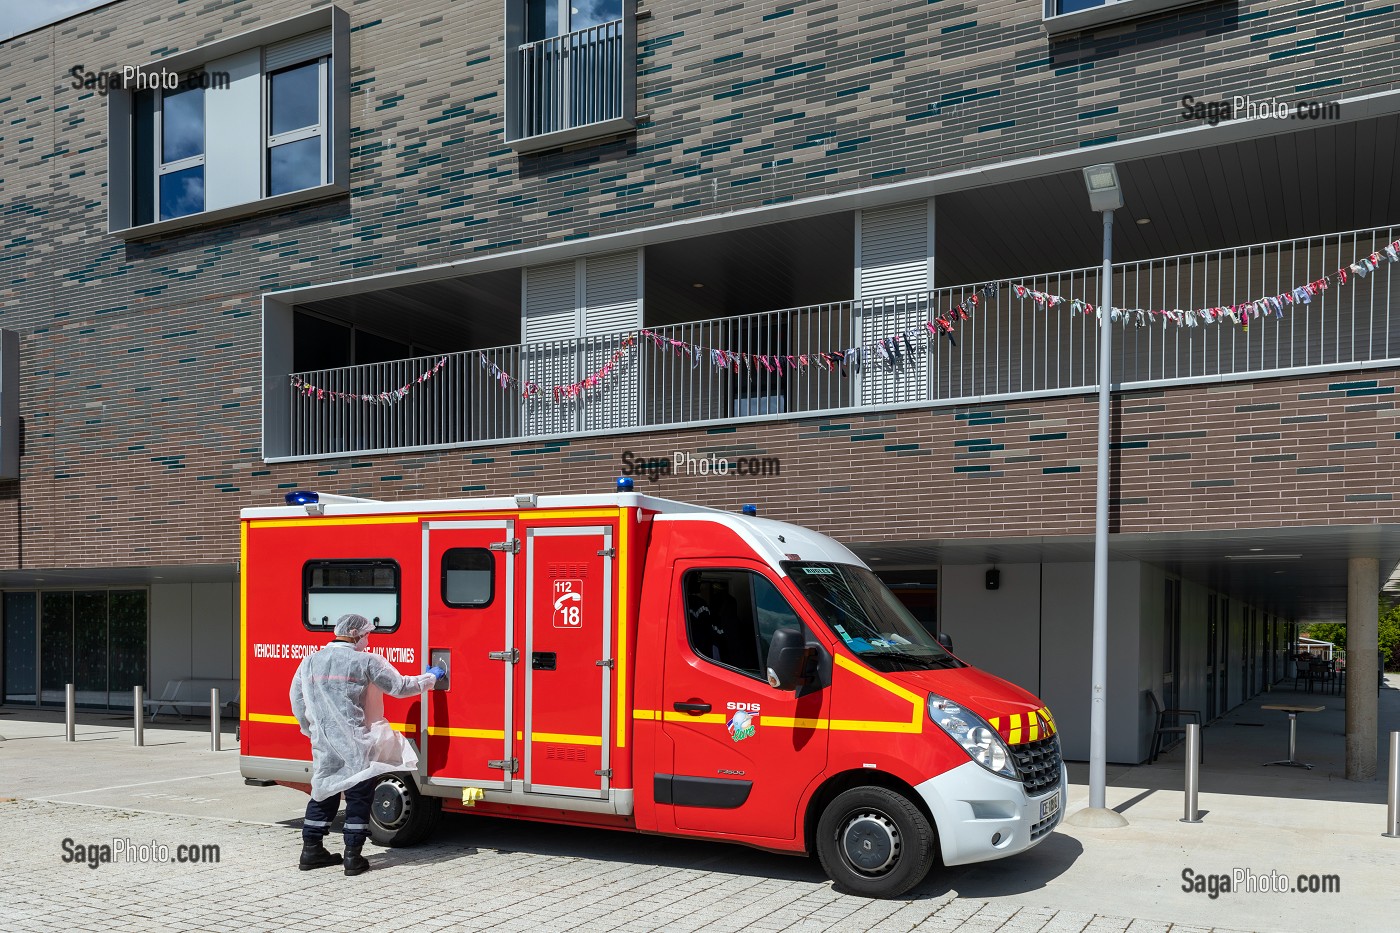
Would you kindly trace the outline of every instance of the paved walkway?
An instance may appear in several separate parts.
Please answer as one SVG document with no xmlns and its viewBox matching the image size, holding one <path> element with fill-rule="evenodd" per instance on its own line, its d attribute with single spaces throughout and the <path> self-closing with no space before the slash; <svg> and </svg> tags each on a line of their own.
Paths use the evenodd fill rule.
<svg viewBox="0 0 1400 933">
<path fill-rule="evenodd" d="M 116 716 L 85 716 L 75 744 L 64 743 L 56 716 L 0 709 L 0 836 L 5 848 L 5 883 L 0 886 L 0 929 L 9 930 L 310 930 L 371 929 L 546 931 L 966 931 L 1012 933 L 1229 930 L 1296 931 L 1397 928 L 1394 879 L 1400 875 L 1400 840 L 1384 839 L 1384 782 L 1346 782 L 1338 773 L 1340 700 L 1329 696 L 1327 711 L 1300 725 L 1299 757 L 1319 764 L 1312 772 L 1260 767 L 1286 744 L 1286 719 L 1257 707 L 1289 697 L 1275 693 L 1245 705 L 1206 731 L 1207 767 L 1202 775 L 1204 822 L 1183 825 L 1179 750 L 1152 767 L 1110 769 L 1109 803 L 1130 818 L 1126 829 L 1092 830 L 1063 826 L 1030 853 L 982 865 L 937 870 L 904 901 L 871 901 L 835 893 L 814 861 L 717 844 L 463 816 L 446 817 L 431 843 L 408 850 L 366 849 L 374 870 L 353 880 L 333 870 L 303 873 L 294 869 L 304 795 L 284 788 L 251 788 L 241 784 L 233 735 L 214 753 L 196 721 L 147 728 L 147 748 L 132 748 L 130 728 Z M 1209 893 L 1210 878 L 1235 871 L 1336 876 L 1341 892 L 1271 894 Z M 115 845 L 141 846 L 217 845 L 218 862 L 142 864 L 113 849 L 114 863 L 64 862 L 89 846 Z M 1383 696 L 1382 729 L 1400 728 L 1400 679 Z M 1072 813 L 1087 801 L 1082 768 L 1075 765 L 1066 809 Z M 1202 877 L 1200 892 L 1182 890 L 1187 870 Z"/>
<path fill-rule="evenodd" d="M 836 894 L 811 863 L 724 847 L 555 828 L 519 833 L 520 826 L 488 819 L 484 835 L 466 818 L 455 820 L 429 844 L 407 850 L 370 849 L 371 873 L 351 879 L 332 869 L 301 873 L 292 868 L 300 842 L 292 828 L 178 815 L 142 814 L 77 805 L 18 800 L 0 804 L 0 829 L 10 850 L 4 886 L 0 886 L 0 926 L 9 931 L 280 930 L 290 933 L 366 929 L 460 930 L 667 933 L 743 931 L 969 931 L 1009 933 L 1140 933 L 1205 929 L 959 897 L 951 892 L 904 901 L 873 901 Z M 159 843 L 174 851 L 179 844 L 219 845 L 218 862 L 206 864 L 64 863 L 66 838 L 72 846 Z"/>
</svg>

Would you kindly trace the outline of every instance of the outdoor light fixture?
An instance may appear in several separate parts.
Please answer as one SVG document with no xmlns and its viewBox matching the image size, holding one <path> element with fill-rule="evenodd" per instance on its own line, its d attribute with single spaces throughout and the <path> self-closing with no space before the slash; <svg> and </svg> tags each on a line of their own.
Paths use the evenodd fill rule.
<svg viewBox="0 0 1400 933">
<path fill-rule="evenodd" d="M 1084 169 L 1084 177 L 1090 200 L 1091 209 L 1099 212 L 1116 210 L 1124 206 L 1122 191 L 1114 164 L 1108 163 L 1088 167 Z"/>
<path fill-rule="evenodd" d="M 1125 205 L 1115 166 L 1111 162 L 1084 168 L 1084 178 L 1091 208 L 1102 216 L 1102 266 L 1100 274 L 1098 411 L 1095 510 L 1089 759 L 1089 807 L 1066 818 L 1073 824 L 1101 828 L 1128 825 L 1123 815 L 1106 807 L 1107 686 L 1108 666 L 1108 582 L 1111 382 L 1112 378 L 1113 297 L 1112 245 L 1114 212 Z"/>
</svg>

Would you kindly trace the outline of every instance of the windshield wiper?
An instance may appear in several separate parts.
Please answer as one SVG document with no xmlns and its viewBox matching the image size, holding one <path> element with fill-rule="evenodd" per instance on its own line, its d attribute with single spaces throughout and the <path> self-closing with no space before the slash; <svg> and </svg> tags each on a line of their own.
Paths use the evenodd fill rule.
<svg viewBox="0 0 1400 933">
<path fill-rule="evenodd" d="M 958 667 L 957 662 L 951 657 L 924 656 L 911 654 L 897 649 L 885 649 L 859 653 L 863 659 L 871 659 L 876 658 L 889 659 L 916 665 L 924 669 L 944 669 Z"/>
</svg>

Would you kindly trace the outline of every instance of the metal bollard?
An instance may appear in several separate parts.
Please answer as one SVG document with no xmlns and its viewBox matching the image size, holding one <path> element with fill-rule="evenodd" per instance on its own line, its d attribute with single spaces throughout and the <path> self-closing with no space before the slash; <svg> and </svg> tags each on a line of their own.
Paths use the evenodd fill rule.
<svg viewBox="0 0 1400 933">
<path fill-rule="evenodd" d="M 142 747 L 144 743 L 144 690 L 143 686 L 138 685 L 133 687 L 133 704 L 134 726 L 133 743 L 135 747 Z"/>
<path fill-rule="evenodd" d="M 76 713 L 75 686 L 71 683 L 67 683 L 65 690 L 65 742 L 75 742 L 76 724 Z"/>
<path fill-rule="evenodd" d="M 1186 727 L 1185 805 L 1184 816 L 1180 821 L 1186 823 L 1201 823 L 1198 807 L 1200 738 L 1199 733 L 1200 725 L 1189 722 Z"/>
<path fill-rule="evenodd" d="M 221 750 L 221 730 L 219 700 L 219 691 L 216 687 L 211 689 L 211 701 L 210 726 L 211 732 L 210 745 L 211 751 L 217 752 Z"/>
<path fill-rule="evenodd" d="M 1400 731 L 1392 731 L 1390 735 L 1388 788 L 1387 831 L 1382 835 L 1391 838 L 1400 838 Z"/>
</svg>

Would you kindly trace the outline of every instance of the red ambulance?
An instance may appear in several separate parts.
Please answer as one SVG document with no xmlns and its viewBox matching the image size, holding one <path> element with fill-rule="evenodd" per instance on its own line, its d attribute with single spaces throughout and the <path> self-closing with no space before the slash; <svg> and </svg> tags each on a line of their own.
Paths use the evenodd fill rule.
<svg viewBox="0 0 1400 933">
<path fill-rule="evenodd" d="M 829 537 L 790 524 L 622 491 L 604 495 L 534 496 L 388 503 L 292 492 L 286 505 L 242 512 L 242 655 L 241 772 L 249 780 L 309 788 L 310 748 L 291 714 L 287 688 L 301 658 L 325 644 L 337 617 L 351 611 L 375 620 L 370 646 L 407 674 L 437 663 L 449 672 L 434 690 L 408 700 L 384 699 L 386 716 L 419 750 L 418 771 L 385 775 L 374 796 L 372 836 L 380 845 L 410 845 L 425 838 L 442 809 L 734 842 L 774 851 L 815 854 L 838 887 L 867 896 L 895 897 L 922 881 L 936 857 L 950 867 L 1024 852 L 1048 835 L 1060 819 L 1067 784 L 1053 717 L 1033 694 L 961 662 L 930 636 L 857 556 Z"/>
</svg>

